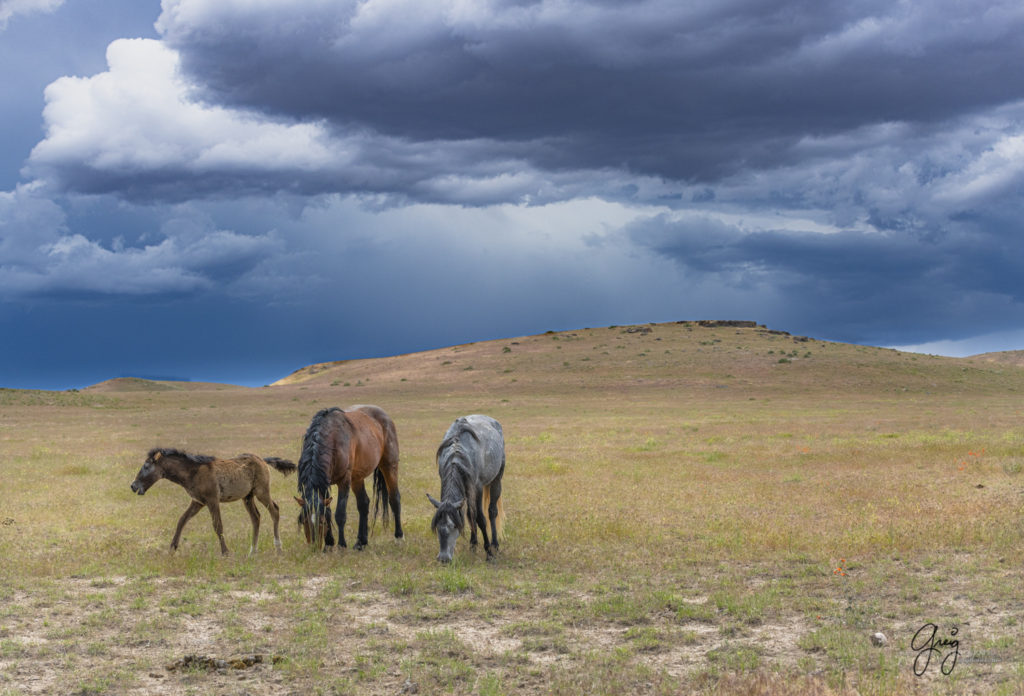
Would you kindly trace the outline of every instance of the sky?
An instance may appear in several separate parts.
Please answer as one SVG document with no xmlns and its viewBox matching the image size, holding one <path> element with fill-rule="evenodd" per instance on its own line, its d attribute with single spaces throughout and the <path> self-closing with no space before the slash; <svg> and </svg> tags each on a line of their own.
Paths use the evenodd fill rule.
<svg viewBox="0 0 1024 696">
<path fill-rule="evenodd" d="M 742 319 L 817 338 L 951 355 L 1024 348 L 1024 5 L 1017 0 L 629 0 L 0 0 L 0 387 L 68 389 L 122 376 L 263 385 L 314 362 L 391 355 L 475 341 L 586 327 L 695 319 Z"/>
</svg>

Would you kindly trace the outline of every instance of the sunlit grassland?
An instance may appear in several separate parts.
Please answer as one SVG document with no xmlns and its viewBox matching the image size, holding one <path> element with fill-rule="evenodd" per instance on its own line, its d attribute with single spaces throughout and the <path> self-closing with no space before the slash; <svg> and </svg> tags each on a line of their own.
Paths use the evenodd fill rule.
<svg viewBox="0 0 1024 696">
<path fill-rule="evenodd" d="M 648 333 L 603 328 L 462 346 L 411 356 L 327 366 L 283 386 L 249 389 L 197 385 L 123 391 L 109 387 L 77 393 L 0 392 L 0 579 L 0 694 L 28 691 L 29 675 L 54 691 L 89 693 L 205 692 L 235 689 L 236 674 L 167 672 L 165 666 L 187 654 L 266 655 L 265 664 L 241 674 L 255 692 L 398 693 L 414 684 L 419 693 L 845 693 L 1019 693 L 1024 687 L 1020 580 L 1024 497 L 1023 371 L 1014 368 L 792 338 L 748 330 L 658 324 Z M 176 520 L 189 502 L 182 489 L 163 481 L 141 498 L 128 488 L 148 449 L 159 444 L 224 456 L 246 451 L 296 459 L 309 418 L 319 407 L 374 402 L 391 412 L 399 431 L 405 541 L 397 542 L 378 524 L 366 551 L 309 555 L 295 528 L 294 480 L 272 472 L 272 493 L 282 507 L 283 553 L 272 551 L 270 516 L 263 510 L 260 554 L 247 559 L 249 520 L 238 502 L 223 508 L 231 557 L 222 559 L 206 513 L 191 520 L 177 555 L 166 551 Z M 438 566 L 426 492 L 439 492 L 433 452 L 452 418 L 485 411 L 505 424 L 508 460 L 504 491 L 508 518 L 499 561 L 489 565 L 461 541 L 455 564 Z M 961 662 L 951 674 L 913 675 L 911 638 L 925 622 L 959 630 Z M 869 641 L 877 630 L 889 639 L 880 649 Z"/>
</svg>

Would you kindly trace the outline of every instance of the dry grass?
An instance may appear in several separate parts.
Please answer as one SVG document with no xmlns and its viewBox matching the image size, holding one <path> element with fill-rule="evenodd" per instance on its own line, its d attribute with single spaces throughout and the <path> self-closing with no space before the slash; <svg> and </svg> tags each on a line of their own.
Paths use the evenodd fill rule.
<svg viewBox="0 0 1024 696">
<path fill-rule="evenodd" d="M 469 345 L 396 358 L 330 364 L 292 376 L 285 385 L 254 389 L 206 385 L 111 383 L 78 393 L 0 391 L 0 557 L 6 559 L 0 577 L 0 693 L 90 693 L 670 693 L 753 694 L 1024 693 L 1019 580 L 1024 524 L 1024 432 L 1020 428 L 1024 370 L 1007 364 L 937 358 L 789 337 L 752 329 L 673 324 L 584 330 Z M 224 508 L 225 526 L 233 557 L 221 560 L 207 514 L 190 521 L 179 553 L 166 552 L 175 521 L 188 502 L 180 488 L 163 482 L 139 499 L 127 488 L 149 447 L 163 444 L 221 456 L 246 452 L 295 458 L 311 414 L 325 406 L 368 402 L 383 405 L 398 424 L 406 541 L 397 543 L 378 527 L 367 551 L 311 556 L 301 547 L 289 501 L 295 483 L 274 473 L 273 495 L 285 508 L 283 554 L 273 554 L 266 515 L 259 556 L 246 559 L 248 519 L 240 504 Z M 503 421 L 507 435 L 506 533 L 499 562 L 488 564 L 461 544 L 453 566 L 437 567 L 426 491 L 438 492 L 432 452 L 453 417 L 483 411 Z M 912 635 L 927 622 L 958 630 L 960 659 L 952 674 L 913 675 Z M 264 661 L 238 670 L 166 669 L 191 653 L 228 659 L 258 653 Z M 880 649 L 868 639 L 877 630 L 889 639 Z"/>
</svg>

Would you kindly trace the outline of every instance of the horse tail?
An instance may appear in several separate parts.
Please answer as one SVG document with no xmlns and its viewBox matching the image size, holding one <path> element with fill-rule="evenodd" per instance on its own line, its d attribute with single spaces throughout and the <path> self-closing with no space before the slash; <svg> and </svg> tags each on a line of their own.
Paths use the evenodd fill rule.
<svg viewBox="0 0 1024 696">
<path fill-rule="evenodd" d="M 495 530 L 498 535 L 502 535 L 505 516 L 503 502 L 503 498 L 499 497 L 497 501 L 497 515 L 495 521 Z M 482 500 L 482 505 L 483 509 L 480 513 L 489 516 L 489 512 L 491 493 L 491 486 L 487 485 L 483 487 Z"/>
<path fill-rule="evenodd" d="M 389 522 L 389 517 L 388 492 L 385 478 L 379 467 L 374 470 L 373 478 L 374 500 L 374 519 L 380 514 L 383 524 L 386 528 Z"/>
<path fill-rule="evenodd" d="M 397 487 L 397 468 L 399 460 L 399 447 L 396 429 L 394 422 L 386 412 L 378 407 L 373 407 L 368 412 L 380 425 L 383 437 L 382 448 L 382 457 L 374 471 L 374 519 L 380 514 L 385 529 L 389 523 L 390 510 L 389 505 L 389 493 L 385 477 L 382 471 L 382 467 L 388 467 Z"/>
<path fill-rule="evenodd" d="M 292 461 L 275 457 L 267 457 L 263 460 L 285 476 L 297 470 L 297 465 Z"/>
</svg>

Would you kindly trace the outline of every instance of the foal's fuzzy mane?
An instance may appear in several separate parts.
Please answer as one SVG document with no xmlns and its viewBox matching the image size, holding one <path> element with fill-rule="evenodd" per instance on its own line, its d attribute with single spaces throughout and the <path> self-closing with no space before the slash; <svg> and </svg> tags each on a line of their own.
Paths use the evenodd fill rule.
<svg viewBox="0 0 1024 696">
<path fill-rule="evenodd" d="M 201 466 L 215 461 L 216 457 L 205 455 L 192 454 L 175 448 L 154 448 L 147 454 L 147 460 L 151 460 L 158 453 L 163 457 L 173 457 L 182 460 L 186 463 L 193 466 Z"/>
</svg>

